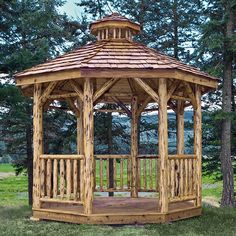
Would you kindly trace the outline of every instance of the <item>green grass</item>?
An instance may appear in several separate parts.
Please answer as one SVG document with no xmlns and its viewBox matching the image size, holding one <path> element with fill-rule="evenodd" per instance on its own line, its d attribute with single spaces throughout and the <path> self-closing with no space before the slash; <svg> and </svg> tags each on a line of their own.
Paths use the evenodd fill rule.
<svg viewBox="0 0 236 236">
<path fill-rule="evenodd" d="M 0 164 L 0 172 L 4 172 L 5 173 L 10 172 L 14 172 L 14 169 L 12 165 L 10 164 Z"/>
<path fill-rule="evenodd" d="M 223 209 L 204 206 L 203 210 L 203 216 L 180 221 L 169 224 L 138 225 L 126 226 L 110 226 L 80 225 L 46 221 L 34 222 L 29 219 L 31 215 L 31 208 L 27 206 L 27 176 L 21 176 L 17 177 L 13 176 L 0 180 L 0 236 L 31 235 L 58 235 L 101 236 L 106 236 L 110 235 L 117 236 L 136 236 L 140 235 L 147 236 L 156 235 L 179 235 L 183 236 L 196 235 L 219 235 L 230 236 L 236 235 L 236 209 Z M 219 199 L 221 192 L 221 182 L 216 182 L 211 178 L 207 177 L 203 177 L 203 196 L 212 197 Z"/>
<path fill-rule="evenodd" d="M 28 195 L 27 194 L 27 177 L 25 176 L 12 176 L 14 177 L 9 177 L 4 179 L 0 179 L 0 206 L 6 205 L 10 206 L 13 205 L 17 206 L 18 205 L 26 204 L 27 202 Z"/>
<path fill-rule="evenodd" d="M 4 236 L 27 235 L 65 235 L 94 236 L 106 236 L 110 235 L 117 236 L 149 236 L 153 235 L 157 236 L 162 235 L 179 235 L 183 236 L 196 235 L 202 235 L 215 236 L 219 235 L 230 236 L 236 235 L 236 209 L 221 209 L 204 207 L 202 216 L 190 219 L 184 220 L 169 224 L 157 224 L 140 226 L 142 225 L 124 226 L 107 226 L 85 225 L 80 225 L 45 221 L 37 222 L 32 222 L 29 218 L 31 214 L 30 208 L 25 205 L 21 205 L 13 207 L 6 206 L 0 207 L 0 235 Z"/>
</svg>

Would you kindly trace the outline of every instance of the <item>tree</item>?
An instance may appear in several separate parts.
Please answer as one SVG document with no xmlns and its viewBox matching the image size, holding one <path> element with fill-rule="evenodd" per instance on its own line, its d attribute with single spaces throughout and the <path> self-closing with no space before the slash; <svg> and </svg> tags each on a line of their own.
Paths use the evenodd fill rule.
<svg viewBox="0 0 236 236">
<path fill-rule="evenodd" d="M 191 52 L 197 41 L 198 35 L 197 26 L 202 23 L 201 11 L 202 7 L 202 1 L 196 0 L 189 1 L 185 0 L 171 0 L 157 1 L 153 0 L 149 1 L 145 0 L 134 1 L 130 0 L 128 1 L 115 1 L 114 5 L 118 12 L 130 17 L 135 21 L 140 22 L 142 33 L 136 38 L 140 41 L 154 48 L 173 56 L 178 59 L 179 58 L 188 62 L 191 60 Z"/>
<path fill-rule="evenodd" d="M 233 131 L 231 124 L 234 116 L 232 112 L 232 105 L 235 104 L 235 98 L 232 94 L 233 88 L 233 66 L 235 55 L 235 51 L 236 39 L 235 41 L 236 2 L 232 0 L 231 1 L 217 0 L 215 1 L 206 1 L 207 7 L 204 12 L 206 17 L 206 22 L 203 26 L 202 31 L 202 37 L 200 43 L 199 57 L 202 64 L 205 64 L 205 68 L 211 68 L 211 71 L 216 75 L 223 78 L 222 83 L 222 93 L 217 92 L 221 98 L 219 102 L 222 103 L 222 109 L 218 116 L 221 120 L 221 146 L 220 155 L 221 167 L 223 178 L 223 189 L 221 202 L 221 206 L 234 206 L 234 180 L 232 160 L 233 143 L 231 138 Z M 208 102 L 214 103 L 214 98 L 218 97 L 212 92 L 212 97 L 208 97 Z"/>
<path fill-rule="evenodd" d="M 23 70 L 45 61 L 59 54 L 68 48 L 68 44 L 73 38 L 76 26 L 70 22 L 66 15 L 59 14 L 58 7 L 63 6 L 63 1 L 59 0 L 10 0 L 8 1 L 0 0 L 0 73 L 5 73 L 9 75 L 11 81 L 13 73 Z M 32 189 L 32 123 L 32 100 L 22 96 L 19 90 L 12 84 L 5 80 L 0 87 L 0 92 L 1 96 L 0 101 L 1 112 L 0 116 L 2 133 L 4 133 L 4 138 L 7 143 L 9 153 L 16 153 L 22 156 L 16 164 L 18 172 L 26 168 L 28 169 L 29 189 L 29 203 L 32 203 L 31 193 Z"/>
<path fill-rule="evenodd" d="M 234 179 L 232 162 L 231 155 L 231 119 L 230 114 L 232 110 L 232 106 L 231 102 L 232 96 L 232 67 L 233 61 L 232 42 L 232 38 L 234 34 L 236 17 L 235 18 L 236 11 L 233 11 L 231 4 L 234 2 L 228 1 L 223 1 L 224 11 L 224 18 L 226 28 L 224 34 L 224 51 L 223 58 L 224 66 L 223 75 L 222 106 L 222 110 L 225 114 L 222 124 L 221 145 L 221 154 L 220 152 L 221 165 L 223 176 L 223 190 L 221 202 L 221 206 L 234 206 Z M 236 3 L 234 3 L 234 10 L 236 10 Z"/>
</svg>

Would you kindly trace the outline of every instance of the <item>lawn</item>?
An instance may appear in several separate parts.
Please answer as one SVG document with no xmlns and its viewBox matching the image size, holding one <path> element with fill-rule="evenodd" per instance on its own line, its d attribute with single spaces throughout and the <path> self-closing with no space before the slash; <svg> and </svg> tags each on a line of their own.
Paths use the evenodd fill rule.
<svg viewBox="0 0 236 236">
<path fill-rule="evenodd" d="M 46 221 L 32 222 L 29 218 L 31 215 L 31 209 L 27 205 L 27 176 L 20 176 L 18 177 L 12 176 L 0 180 L 0 235 L 7 235 L 11 236 L 18 235 L 77 235 L 81 236 L 86 235 L 107 236 L 105 235 L 121 236 L 156 235 L 154 236 L 163 235 L 225 235 L 236 235 L 236 209 L 222 209 L 208 206 L 204 206 L 203 211 L 203 216 L 185 220 L 169 224 L 164 224 L 125 226 L 107 226 L 85 225 L 81 225 L 53 222 Z M 204 177 L 203 180 L 203 196 L 219 199 L 221 188 L 221 183 L 219 182 L 215 183 L 214 180 Z M 10 167 L 0 165 L 0 170 L 5 169 L 10 169 Z"/>
<path fill-rule="evenodd" d="M 0 164 L 0 172 L 8 173 L 9 172 L 14 172 L 14 169 L 12 165 L 8 164 Z"/>
</svg>

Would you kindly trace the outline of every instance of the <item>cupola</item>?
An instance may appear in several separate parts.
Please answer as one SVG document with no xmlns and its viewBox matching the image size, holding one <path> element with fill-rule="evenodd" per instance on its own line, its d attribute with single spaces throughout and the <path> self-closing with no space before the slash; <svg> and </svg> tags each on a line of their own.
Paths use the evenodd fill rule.
<svg viewBox="0 0 236 236">
<path fill-rule="evenodd" d="M 96 21 L 90 24 L 90 30 L 92 34 L 96 36 L 98 41 L 104 40 L 108 40 L 112 39 L 117 40 L 126 39 L 130 41 L 132 41 L 133 36 L 139 33 L 140 31 L 140 25 L 131 21 L 127 18 L 117 13 L 112 13 L 112 14 L 106 17 Z"/>
</svg>

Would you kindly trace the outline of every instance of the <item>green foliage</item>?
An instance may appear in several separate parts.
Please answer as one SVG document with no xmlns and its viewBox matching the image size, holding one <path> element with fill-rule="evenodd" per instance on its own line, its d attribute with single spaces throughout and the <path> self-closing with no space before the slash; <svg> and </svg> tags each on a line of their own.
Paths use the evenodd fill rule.
<svg viewBox="0 0 236 236">
<path fill-rule="evenodd" d="M 197 42 L 196 40 L 199 35 L 197 30 L 199 25 L 203 22 L 204 18 L 202 16 L 201 12 L 203 5 L 202 1 L 196 0 L 189 1 L 185 0 L 162 1 L 148 0 L 136 0 L 138 1 L 128 0 L 121 1 L 115 0 L 107 0 L 97 1 L 83 0 L 78 2 L 78 6 L 84 7 L 83 8 L 84 13 L 91 16 L 91 20 L 103 17 L 110 14 L 115 11 L 137 22 L 141 25 L 141 33 L 137 35 L 136 39 L 152 47 L 175 57 L 188 61 L 192 60 L 190 50 L 194 47 Z"/>
<path fill-rule="evenodd" d="M 45 1 L 37 0 L 25 0 L 21 1 L 17 0 L 3 1 L 0 1 L 0 19 L 1 23 L 0 32 L 0 71 L 7 73 L 11 73 L 22 70 L 43 62 L 48 59 L 59 54 L 63 50 L 67 47 L 66 42 L 71 39 L 71 32 L 68 31 L 67 26 L 69 23 L 67 16 L 59 14 L 57 8 L 63 5 L 63 1 L 59 0 L 49 0 Z"/>
</svg>

